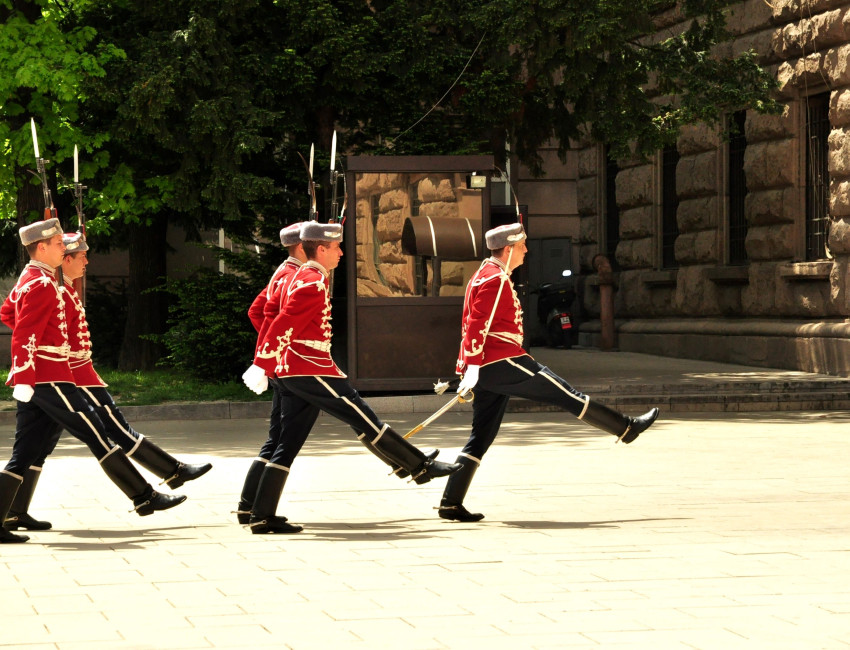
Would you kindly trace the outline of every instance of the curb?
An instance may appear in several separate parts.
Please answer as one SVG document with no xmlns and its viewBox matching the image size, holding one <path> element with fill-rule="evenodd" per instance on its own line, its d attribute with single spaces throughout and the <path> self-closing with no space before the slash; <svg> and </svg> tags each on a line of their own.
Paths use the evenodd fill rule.
<svg viewBox="0 0 850 650">
<path fill-rule="evenodd" d="M 810 411 L 850 410 L 850 398 L 845 383 L 802 383 L 781 383 L 728 384 L 721 386 L 690 386 L 687 393 L 680 387 L 667 385 L 587 386 L 584 391 L 600 403 L 628 414 L 640 413 L 656 406 L 664 412 L 694 413 L 705 412 Z M 237 402 L 214 402 L 168 404 L 141 406 L 119 406 L 129 421 L 268 419 L 271 408 L 271 401 Z M 454 395 L 426 395 L 414 395 L 365 397 L 366 401 L 379 416 L 399 414 L 431 414 L 448 402 Z M 539 402 L 511 397 L 507 411 L 515 413 L 558 412 L 563 409 Z M 15 425 L 16 411 L 0 411 L 0 425 Z M 469 403 L 453 405 L 451 412 L 471 412 L 473 406 Z M 330 417 L 323 413 L 319 417 Z"/>
<path fill-rule="evenodd" d="M 271 401 L 236 402 L 219 401 L 215 402 L 169 404 L 137 406 L 117 404 L 129 421 L 206 420 L 268 418 L 271 410 Z M 366 400 L 377 414 L 421 413 L 425 414 L 434 412 L 452 398 L 452 395 L 410 395 L 408 396 L 392 396 L 366 397 Z M 16 410 L 0 411 L 0 425 L 14 425 L 16 420 Z M 457 404 L 451 410 L 456 411 L 471 411 L 471 404 Z"/>
</svg>

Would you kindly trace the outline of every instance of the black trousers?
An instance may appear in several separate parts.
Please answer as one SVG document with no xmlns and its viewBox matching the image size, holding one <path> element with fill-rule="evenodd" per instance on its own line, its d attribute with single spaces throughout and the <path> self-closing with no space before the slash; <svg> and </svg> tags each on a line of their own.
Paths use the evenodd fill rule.
<svg viewBox="0 0 850 650">
<path fill-rule="evenodd" d="M 548 403 L 563 408 L 577 417 L 582 415 L 589 398 L 575 389 L 547 367 L 543 366 L 527 355 L 495 362 L 481 367 L 478 382 L 474 388 L 472 433 L 461 453 L 480 461 L 496 438 L 510 397 L 520 397 Z"/>
<path fill-rule="evenodd" d="M 99 461 L 114 447 L 108 438 L 103 424 L 95 411 L 75 385 L 71 383 L 35 384 L 33 398 L 28 402 L 17 402 L 16 433 L 11 457 L 5 468 L 7 472 L 21 476 L 31 466 L 41 466 L 46 456 L 53 450 L 63 428 L 84 443 Z"/>
<path fill-rule="evenodd" d="M 143 436 L 133 429 L 119 409 L 109 391 L 104 387 L 79 387 L 80 391 L 99 416 L 104 425 L 108 438 L 130 455 Z"/>
<path fill-rule="evenodd" d="M 309 376 L 280 378 L 285 390 L 283 403 L 282 430 L 281 442 L 269 462 L 289 467 L 305 442 L 320 411 L 324 411 L 349 425 L 357 432 L 363 432 L 370 441 L 377 438 L 389 426 L 382 422 L 345 378 Z"/>
<path fill-rule="evenodd" d="M 78 387 L 78 389 L 100 419 L 104 427 L 108 439 L 113 443 L 119 446 L 129 455 L 143 436 L 131 427 L 115 403 L 113 398 L 105 387 Z M 53 432 L 46 437 L 45 448 L 31 466 L 42 467 L 46 458 L 53 452 L 63 430 L 63 425 L 59 423 L 53 423 Z"/>
<path fill-rule="evenodd" d="M 273 390 L 272 401 L 272 407 L 269 420 L 269 426 L 267 439 L 261 448 L 258 457 L 269 461 L 280 443 L 282 428 L 282 422 L 283 404 L 285 400 L 285 396 L 289 395 L 279 379 L 275 378 L 269 378 L 269 384 Z"/>
</svg>

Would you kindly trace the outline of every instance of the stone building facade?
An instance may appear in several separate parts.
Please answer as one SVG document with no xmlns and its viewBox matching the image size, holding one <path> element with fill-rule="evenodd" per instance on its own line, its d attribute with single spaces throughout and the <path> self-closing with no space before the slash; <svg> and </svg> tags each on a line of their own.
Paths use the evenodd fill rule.
<svg viewBox="0 0 850 650">
<path fill-rule="evenodd" d="M 577 200 L 581 267 L 586 274 L 584 304 L 591 314 L 599 314 L 598 278 L 591 269 L 594 256 L 601 253 L 611 258 L 616 270 L 615 312 L 618 347 L 622 350 L 850 375 L 850 54 L 850 3 L 833 0 L 747 0 L 729 8 L 729 26 L 736 38 L 726 46 L 734 53 L 754 49 L 778 81 L 783 113 L 764 116 L 751 111 L 732 114 L 721 127 L 695 126 L 684 130 L 676 145 L 647 160 L 612 160 L 603 146 L 585 141 L 578 146 Z M 581 342 L 598 342 L 599 320 L 584 324 Z M 677 28 L 673 11 L 658 25 L 665 30 Z"/>
</svg>

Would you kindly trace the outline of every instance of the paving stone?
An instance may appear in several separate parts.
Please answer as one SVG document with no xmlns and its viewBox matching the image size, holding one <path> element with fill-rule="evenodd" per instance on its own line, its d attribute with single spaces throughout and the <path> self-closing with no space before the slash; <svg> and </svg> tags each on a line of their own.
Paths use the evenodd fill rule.
<svg viewBox="0 0 850 650">
<path fill-rule="evenodd" d="M 144 421 L 144 432 L 178 457 L 215 464 L 211 474 L 180 489 L 190 500 L 174 510 L 139 519 L 82 446 L 66 436 L 47 463 L 33 503 L 33 514 L 51 518 L 55 530 L 30 533 L 30 543 L 2 546 L 0 646 L 27 648 L 392 648 L 666 648 L 850 648 L 850 545 L 850 492 L 846 450 L 849 412 L 786 412 L 778 405 L 765 412 L 668 412 L 632 445 L 619 445 L 563 412 L 509 413 L 468 494 L 467 505 L 487 515 L 479 524 L 448 523 L 435 516 L 444 481 L 416 487 L 388 475 L 342 425 L 323 417 L 295 464 L 280 507 L 306 530 L 293 536 L 252 536 L 232 515 L 245 473 L 267 431 L 264 419 Z M 414 439 L 417 444 L 442 448 L 441 458 L 453 459 L 468 436 L 470 413 L 450 412 Z M 421 411 L 388 415 L 393 426 L 405 431 L 423 419 Z M 8 456 L 14 425 L 0 424 L 0 453 Z M 589 373 L 576 373 L 578 388 Z M 775 392 L 792 401 L 791 390 Z"/>
</svg>

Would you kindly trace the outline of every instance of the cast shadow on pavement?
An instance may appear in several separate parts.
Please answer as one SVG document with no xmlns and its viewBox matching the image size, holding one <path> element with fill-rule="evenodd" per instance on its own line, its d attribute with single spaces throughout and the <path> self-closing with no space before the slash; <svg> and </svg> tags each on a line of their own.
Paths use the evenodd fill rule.
<svg viewBox="0 0 850 650">
<path fill-rule="evenodd" d="M 343 522 L 296 522 L 304 527 L 304 531 L 300 534 L 288 535 L 277 535 L 277 537 L 285 537 L 307 541 L 388 541 L 428 539 L 438 535 L 446 529 L 424 528 L 416 528 L 416 524 L 426 524 L 430 526 L 438 522 L 434 519 L 403 519 L 369 523 L 359 522 L 355 523 Z"/>
<path fill-rule="evenodd" d="M 619 524 L 624 524 L 657 521 L 689 520 L 692 518 L 680 517 L 674 518 L 651 518 L 635 519 L 574 522 L 542 521 L 507 521 L 497 522 L 506 526 L 518 528 L 524 528 L 546 530 L 569 529 L 588 529 L 611 528 L 620 528 Z"/>
<path fill-rule="evenodd" d="M 209 528 L 226 528 L 220 524 L 219 526 L 176 526 L 165 528 L 139 529 L 126 530 L 116 529 L 78 529 L 64 530 L 38 531 L 37 538 L 32 535 L 29 543 L 34 542 L 39 545 L 59 550 L 102 551 L 106 547 L 116 550 L 141 549 L 151 542 L 172 541 L 188 541 L 197 540 L 197 536 L 191 535 L 175 536 L 168 533 L 174 531 L 195 530 Z M 62 539 L 52 542 L 48 540 L 51 533 L 57 533 L 63 537 L 68 537 L 74 539 Z M 112 540 L 124 540 L 117 542 Z"/>
<path fill-rule="evenodd" d="M 409 540 L 427 538 L 458 530 L 458 526 L 464 522 L 442 521 L 438 522 L 430 519 L 404 519 L 370 523 L 324 522 L 297 522 L 305 527 L 302 534 L 277 535 L 305 541 L 317 540 L 330 541 L 336 540 L 343 541 L 382 541 Z M 542 530 L 595 529 L 606 528 L 619 529 L 622 524 L 661 521 L 685 520 L 690 518 L 653 518 L 575 522 L 543 521 L 511 521 L 485 520 L 478 522 L 465 524 L 467 530 L 491 528 L 498 526 L 505 526 L 513 528 Z M 409 524 L 415 525 L 417 522 L 438 523 L 439 528 L 412 528 Z"/>
</svg>

